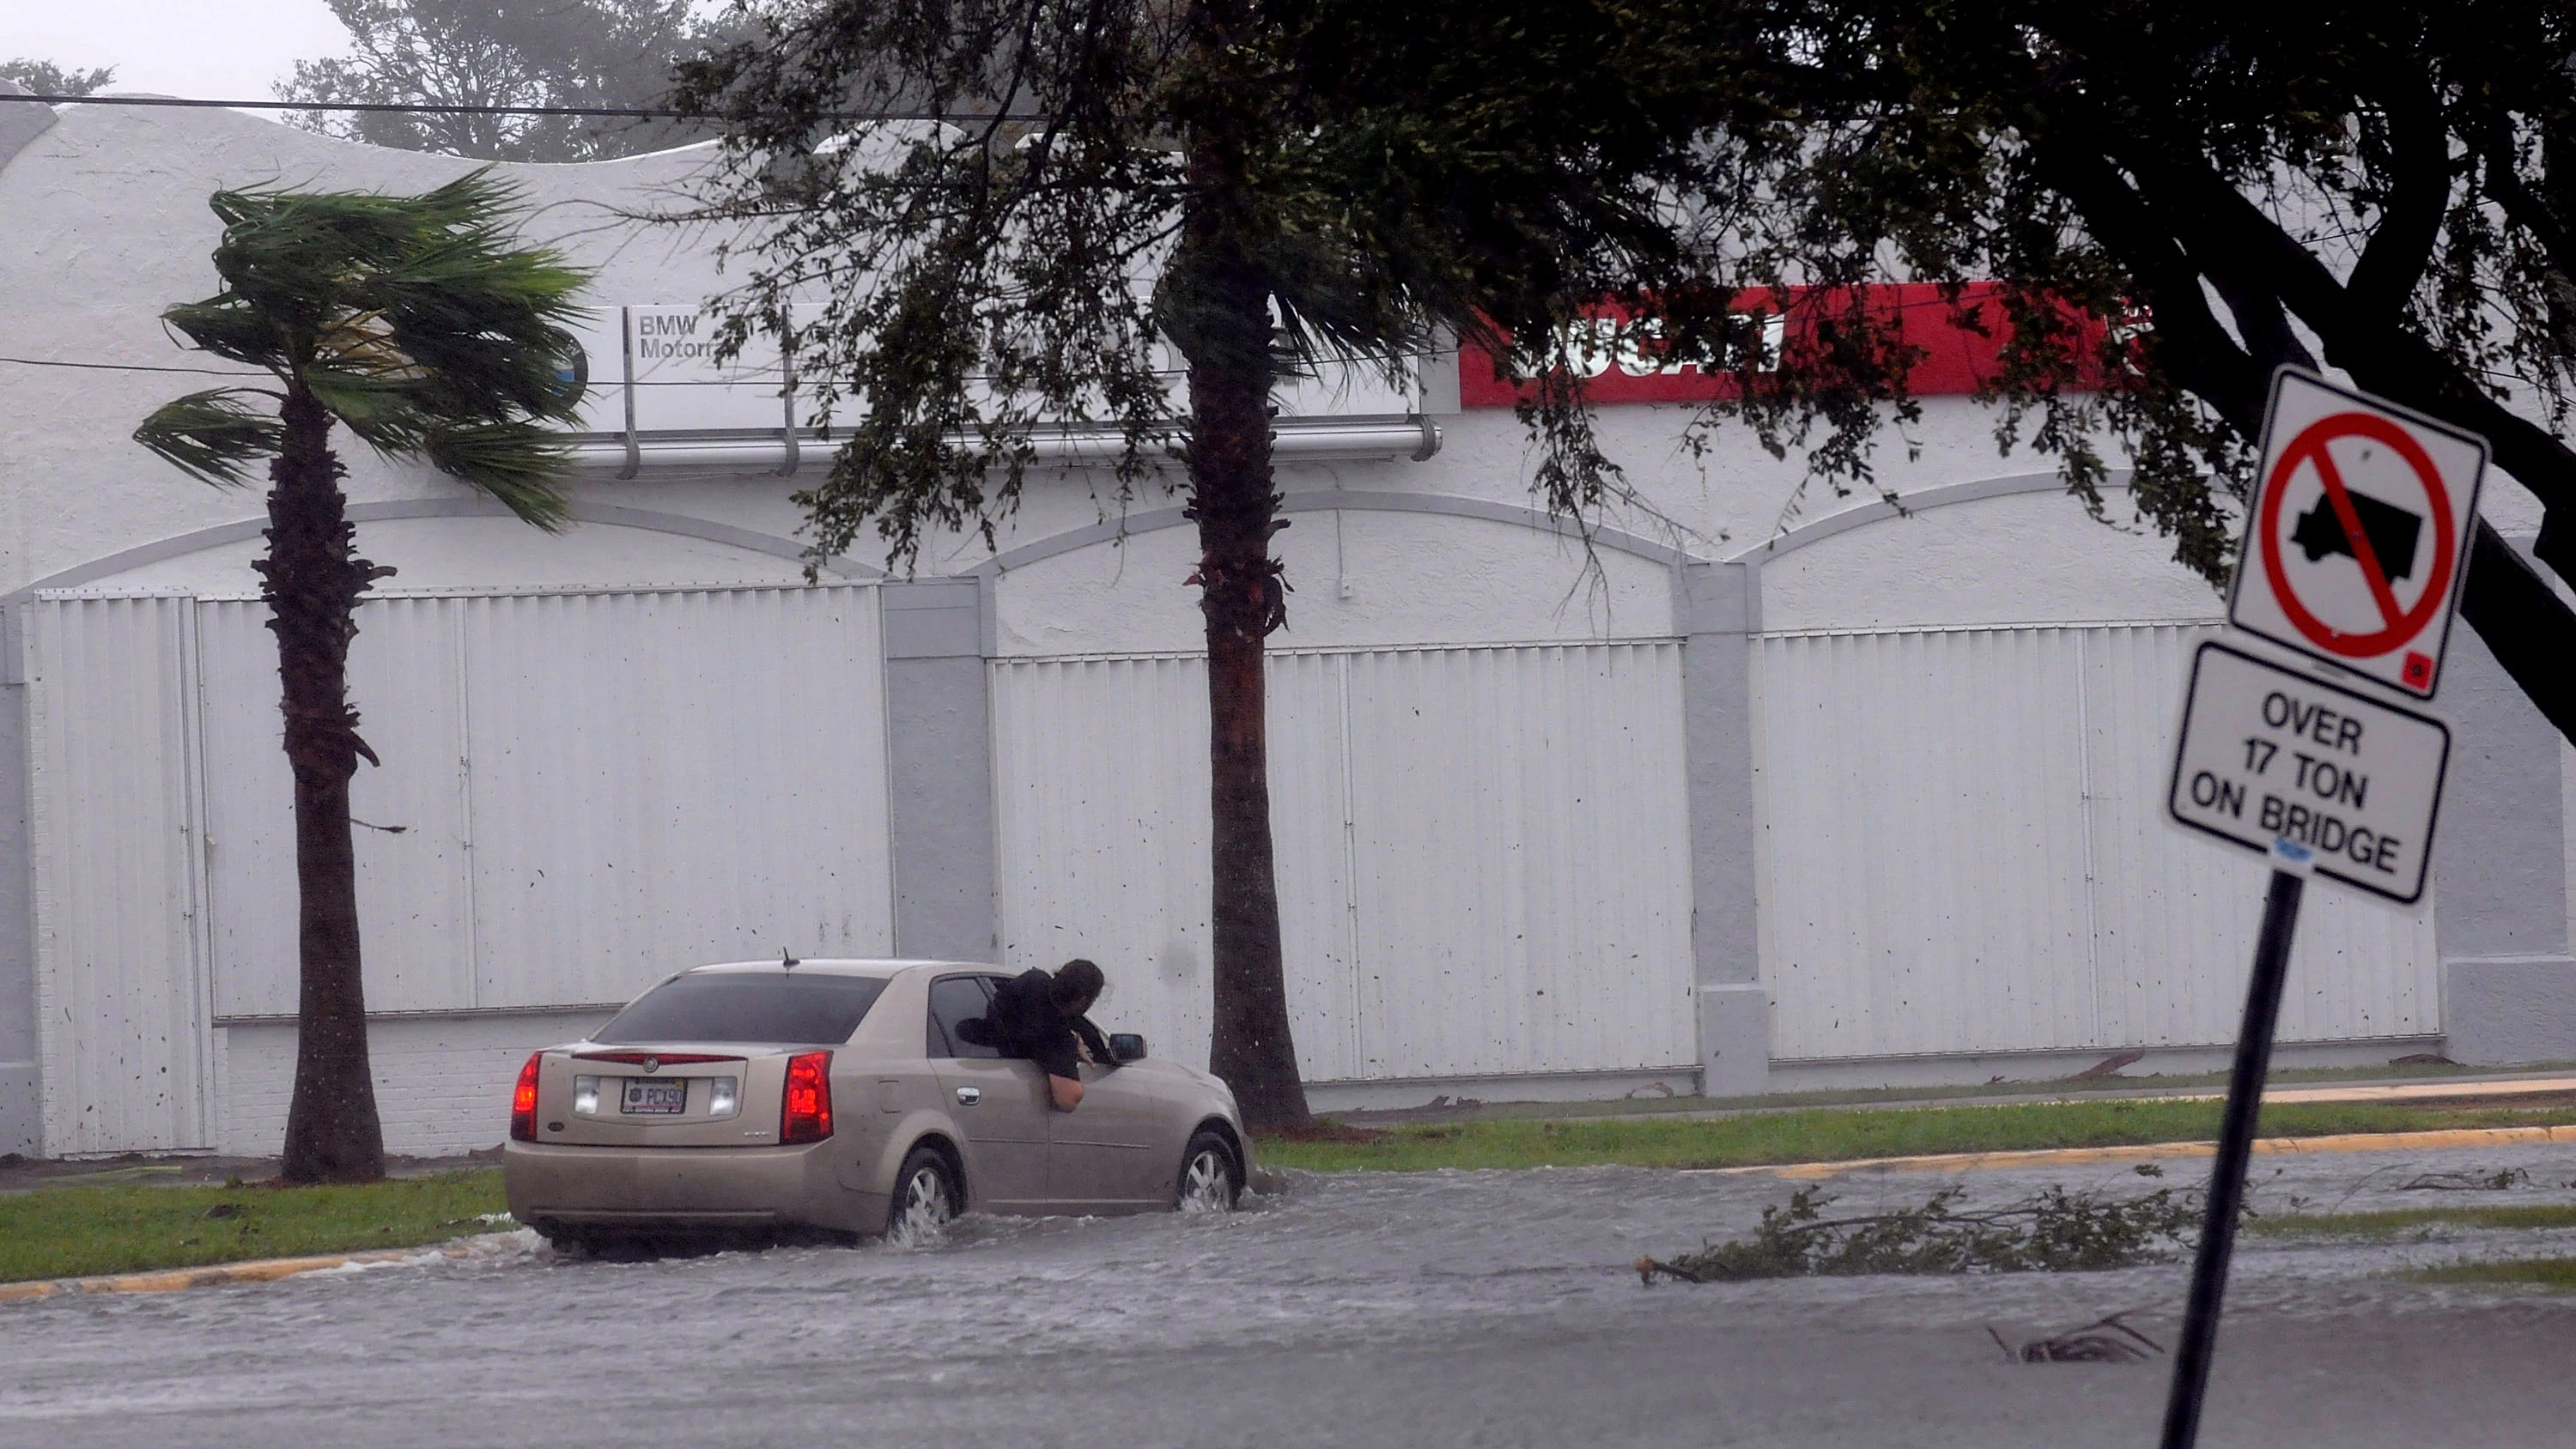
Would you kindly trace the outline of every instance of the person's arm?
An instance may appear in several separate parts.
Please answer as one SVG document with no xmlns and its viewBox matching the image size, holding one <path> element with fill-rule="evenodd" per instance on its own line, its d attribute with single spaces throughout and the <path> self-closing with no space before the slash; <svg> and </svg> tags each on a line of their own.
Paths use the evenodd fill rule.
<svg viewBox="0 0 2576 1449">
<path fill-rule="evenodd" d="M 1068 1020 L 1068 1026 L 1079 1037 L 1094 1063 L 1105 1069 L 1113 1069 L 1121 1065 L 1111 1050 L 1104 1034 L 1085 1016 L 1074 1016 Z"/>
<path fill-rule="evenodd" d="M 1055 1110 L 1062 1112 L 1071 1112 L 1078 1107 L 1084 1096 L 1084 1085 L 1077 1079 L 1048 1074 L 1047 1081 L 1052 1105 Z"/>
<path fill-rule="evenodd" d="M 1031 1057 L 1045 1075 L 1051 1105 L 1056 1111 L 1070 1112 L 1078 1106 L 1083 1096 L 1083 1088 L 1079 1078 L 1079 1056 L 1073 1035 L 1059 1028 L 1051 1033 L 1051 1040 L 1043 1041 Z"/>
</svg>

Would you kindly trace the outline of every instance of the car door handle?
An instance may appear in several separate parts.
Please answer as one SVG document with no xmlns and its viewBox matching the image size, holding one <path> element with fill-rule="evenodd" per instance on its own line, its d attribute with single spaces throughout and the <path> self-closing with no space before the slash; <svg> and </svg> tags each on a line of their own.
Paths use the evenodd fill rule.
<svg viewBox="0 0 2576 1449">
<path fill-rule="evenodd" d="M 980 1088 L 969 1086 L 956 1087 L 956 1100 L 963 1106 L 973 1106 L 980 1102 L 982 1094 Z"/>
</svg>

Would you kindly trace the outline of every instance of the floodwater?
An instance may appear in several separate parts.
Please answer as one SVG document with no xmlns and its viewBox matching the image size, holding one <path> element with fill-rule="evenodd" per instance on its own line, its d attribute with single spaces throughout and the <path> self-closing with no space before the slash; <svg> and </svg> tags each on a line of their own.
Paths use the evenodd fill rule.
<svg viewBox="0 0 2576 1449">
<path fill-rule="evenodd" d="M 473 1260 L 313 1275 L 269 1285 L 0 1305 L 0 1445 L 518 1445 L 600 1440 L 666 1445 L 1201 1446 L 1667 1445 L 2124 1446 L 2154 1443 L 2167 1363 L 2020 1365 L 1996 1347 L 2117 1312 L 2169 1344 L 2189 1268 L 2182 1262 L 2104 1273 L 1642 1286 L 1629 1264 L 1743 1230 L 1794 1186 L 1769 1177 L 1586 1169 L 1339 1177 L 1301 1175 L 1236 1215 L 1021 1221 L 969 1218 L 938 1244 L 786 1250 L 628 1263 L 564 1260 L 516 1233 Z M 2576 1253 L 2576 1233 L 2449 1232 L 2369 1244 L 2242 1238 L 2203 1444 L 2334 1447 L 2576 1444 L 2576 1300 L 2525 1290 L 2436 1287 L 2391 1278 L 2401 1267 L 2499 1254 Z M 2510 1150 L 2257 1159 L 2258 1211 L 2576 1201 L 2576 1153 Z M 2176 1159 L 2156 1181 L 2121 1166 L 1969 1174 L 1970 1202 L 2006 1201 L 2052 1183 L 2130 1192 L 2196 1184 L 2206 1163 Z M 1835 1181 L 1836 1214 L 1917 1202 L 1951 1178 L 1874 1172 Z M 2503 1191 L 2407 1187 L 2421 1175 L 2516 1170 L 2529 1175 Z"/>
</svg>

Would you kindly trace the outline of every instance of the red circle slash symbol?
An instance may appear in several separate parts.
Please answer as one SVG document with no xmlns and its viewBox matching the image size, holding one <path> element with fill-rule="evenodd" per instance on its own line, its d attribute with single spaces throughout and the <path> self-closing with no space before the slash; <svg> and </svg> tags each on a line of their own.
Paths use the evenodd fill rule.
<svg viewBox="0 0 2576 1449">
<path fill-rule="evenodd" d="M 2415 638 L 2437 615 L 2447 598 L 2458 536 L 2446 490 L 2432 459 L 2410 434 L 2394 422 L 2374 414 L 2349 412 L 2327 416 L 2306 427 L 2283 451 L 2265 482 L 2261 515 L 2257 523 L 2266 577 L 2282 609 L 2301 633 L 2324 649 L 2351 659 L 2383 655 Z M 2434 528 L 2433 554 L 2423 590 L 2411 608 L 2401 608 L 2326 444 L 2349 435 L 2386 445 L 2413 469 L 2424 490 Z M 2319 618 L 2300 600 L 2284 566 L 2278 525 L 2287 483 L 2301 464 L 2313 466 L 2380 613 L 2383 628 L 2359 633 L 2339 631 Z"/>
</svg>

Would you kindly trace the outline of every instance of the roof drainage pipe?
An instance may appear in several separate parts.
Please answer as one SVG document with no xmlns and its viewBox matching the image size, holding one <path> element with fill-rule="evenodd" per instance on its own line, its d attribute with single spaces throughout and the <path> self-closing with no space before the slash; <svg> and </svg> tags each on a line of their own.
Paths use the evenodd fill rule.
<svg viewBox="0 0 2576 1449">
<path fill-rule="evenodd" d="M 578 434 L 570 439 L 576 467 L 613 469 L 620 478 L 632 478 L 644 469 L 691 468 L 758 469 L 786 477 L 810 459 L 828 460 L 834 448 L 816 428 Z M 1444 433 L 1433 420 L 1417 415 L 1403 418 L 1282 421 L 1275 426 L 1273 456 L 1280 461 L 1428 460 L 1441 449 Z M 1040 463 L 1071 466 L 1114 461 L 1124 449 L 1124 435 L 1115 428 L 1045 430 L 1030 436 Z"/>
</svg>

